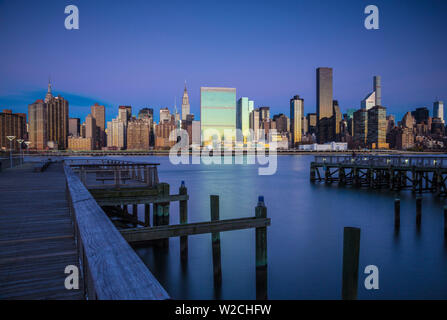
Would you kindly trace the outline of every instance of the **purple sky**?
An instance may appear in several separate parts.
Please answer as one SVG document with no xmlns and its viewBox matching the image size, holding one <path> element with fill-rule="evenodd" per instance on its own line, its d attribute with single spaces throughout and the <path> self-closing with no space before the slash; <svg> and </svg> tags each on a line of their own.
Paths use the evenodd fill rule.
<svg viewBox="0 0 447 320">
<path fill-rule="evenodd" d="M 160 107 L 173 108 L 175 97 L 180 110 L 184 81 L 187 80 L 192 111 L 198 118 L 200 106 L 200 86 L 228 86 L 237 88 L 237 97 L 246 96 L 254 100 L 256 106 L 270 105 L 272 114 L 282 112 L 288 114 L 289 99 L 297 93 L 305 99 L 305 112 L 315 112 L 315 69 L 320 66 L 334 67 L 334 99 L 338 100 L 343 112 L 349 108 L 358 108 L 362 99 L 372 90 L 372 78 L 374 74 L 382 75 L 383 104 L 399 118 L 408 110 L 423 106 L 431 107 L 435 99 L 447 100 L 446 22 L 447 1 L 394 1 L 365 1 L 361 0 L 343 1 L 325 0 L 281 1 L 125 1 L 44 1 L 0 0 L 0 108 L 11 108 L 16 112 L 26 112 L 28 104 L 44 96 L 49 75 L 53 82 L 54 93 L 62 95 L 69 100 L 71 116 L 85 118 L 92 104 L 97 101 L 106 105 L 107 119 L 115 117 L 118 105 L 132 105 L 136 113 L 141 107 L 153 107 L 157 114 Z M 64 26 L 64 7 L 70 4 L 78 5 L 80 13 L 80 30 L 67 31 Z M 369 4 L 376 4 L 380 11 L 380 30 L 371 31 L 364 28 L 364 8 Z"/>
</svg>

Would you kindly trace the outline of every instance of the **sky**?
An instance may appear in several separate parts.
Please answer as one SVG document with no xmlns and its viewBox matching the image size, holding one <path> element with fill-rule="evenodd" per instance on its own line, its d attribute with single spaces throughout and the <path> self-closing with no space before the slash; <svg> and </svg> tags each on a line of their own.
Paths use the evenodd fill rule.
<svg viewBox="0 0 447 320">
<path fill-rule="evenodd" d="M 175 100 L 179 111 L 186 79 L 192 111 L 198 119 L 200 113 L 200 86 L 233 87 L 237 89 L 237 97 L 248 97 L 255 101 L 255 107 L 270 106 L 271 114 L 282 113 L 289 114 L 289 99 L 297 94 L 304 98 L 305 113 L 316 112 L 316 67 L 330 67 L 334 68 L 334 100 L 338 100 L 342 111 L 360 107 L 360 102 L 372 89 L 374 75 L 382 76 L 382 104 L 400 119 L 406 111 L 425 106 L 431 109 L 435 99 L 447 100 L 446 22 L 447 0 L 396 0 L 327 0 L 263 1 L 259 0 L 217 1 L 210 0 L 168 1 L 59 0 L 49 1 L 0 0 L 0 109 L 9 108 L 16 112 L 26 112 L 28 105 L 38 99 L 44 98 L 49 77 L 53 84 L 53 94 L 61 95 L 69 101 L 71 117 L 85 118 L 96 101 L 105 105 L 107 120 L 116 116 L 119 105 L 132 105 L 135 115 L 142 107 L 153 107 L 158 116 L 159 107 L 168 107 L 173 111 Z M 364 26 L 365 6 L 375 4 L 379 10 L 379 30 L 367 30 Z M 66 30 L 64 8 L 71 4 L 79 8 L 79 30 Z"/>
</svg>

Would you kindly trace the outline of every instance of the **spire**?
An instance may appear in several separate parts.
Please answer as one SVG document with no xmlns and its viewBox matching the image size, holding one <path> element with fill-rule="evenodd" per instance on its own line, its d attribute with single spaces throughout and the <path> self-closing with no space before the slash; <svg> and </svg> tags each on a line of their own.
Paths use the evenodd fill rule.
<svg viewBox="0 0 447 320">
<path fill-rule="evenodd" d="M 184 93 L 185 92 L 186 93 L 187 92 L 186 81 L 185 79 Z"/>
<path fill-rule="evenodd" d="M 45 97 L 45 103 L 48 103 L 53 97 L 51 90 L 51 81 L 49 77 L 48 85 L 48 89 L 47 93 Z"/>
</svg>

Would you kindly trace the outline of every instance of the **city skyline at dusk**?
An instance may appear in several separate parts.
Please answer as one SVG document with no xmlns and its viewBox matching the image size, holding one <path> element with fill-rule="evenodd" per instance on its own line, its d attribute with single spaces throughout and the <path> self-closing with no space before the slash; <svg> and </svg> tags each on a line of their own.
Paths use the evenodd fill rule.
<svg viewBox="0 0 447 320">
<path fill-rule="evenodd" d="M 180 2 L 152 5 L 142 2 L 123 8 L 108 2 L 92 5 L 84 1 L 72 2 L 79 7 L 80 29 L 68 31 L 64 27 L 64 7 L 70 3 L 49 1 L 38 4 L 0 2 L 0 39 L 7 44 L 0 65 L 4 75 L 0 80 L 0 107 L 12 109 L 16 112 L 26 112 L 29 104 L 45 96 L 47 80 L 51 78 L 54 93 L 62 95 L 70 104 L 70 116 L 84 119 L 95 102 L 105 105 L 107 120 L 116 116 L 117 105 L 132 105 L 136 111 L 144 107 L 173 109 L 175 101 L 179 110 L 185 79 L 190 97 L 191 113 L 200 115 L 200 87 L 213 86 L 237 88 L 237 98 L 244 96 L 254 100 L 256 107 L 270 106 L 272 113 L 288 113 L 288 99 L 298 93 L 304 100 L 305 113 L 315 112 L 315 68 L 326 66 L 334 69 L 334 99 L 338 100 L 342 111 L 360 107 L 360 101 L 370 92 L 373 75 L 382 75 L 383 105 L 399 120 L 407 110 L 424 106 L 430 109 L 434 100 L 446 100 L 447 84 L 444 78 L 447 62 L 442 58 L 447 45 L 441 40 L 445 27 L 442 23 L 442 10 L 447 5 L 441 1 L 415 2 L 408 6 L 394 2 L 380 1 L 375 2 L 380 11 L 380 30 L 366 30 L 363 25 L 365 1 L 348 1 L 339 5 L 326 0 L 316 5 L 310 1 L 273 3 L 229 2 L 207 5 L 203 2 L 185 3 Z"/>
</svg>

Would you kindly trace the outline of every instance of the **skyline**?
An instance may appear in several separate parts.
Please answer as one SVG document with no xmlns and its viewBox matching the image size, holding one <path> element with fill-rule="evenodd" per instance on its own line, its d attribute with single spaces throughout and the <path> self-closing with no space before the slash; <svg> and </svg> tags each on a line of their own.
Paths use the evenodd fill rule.
<svg viewBox="0 0 447 320">
<path fill-rule="evenodd" d="M 334 69 L 334 99 L 338 101 L 343 112 L 351 108 L 359 109 L 361 100 L 371 91 L 372 76 L 382 75 L 383 105 L 399 119 L 408 110 L 425 106 L 431 110 L 434 100 L 447 100 L 447 84 L 444 78 L 447 65 L 442 56 L 447 48 L 441 37 L 446 28 L 442 23 L 442 13 L 447 4 L 441 1 L 413 2 L 406 7 L 401 4 L 375 1 L 380 10 L 381 29 L 371 31 L 363 28 L 365 1 L 347 1 L 338 5 L 327 1 L 317 4 L 307 1 L 297 3 L 279 2 L 264 2 L 257 6 L 229 2 L 202 7 L 200 1 L 185 5 L 180 2 L 149 4 L 141 2 L 124 9 L 116 3 L 73 1 L 80 9 L 80 30 L 68 31 L 63 28 L 63 7 L 68 4 L 48 1 L 41 4 L 0 2 L 0 40 L 8 45 L 1 54 L 0 69 L 5 71 L 0 80 L 0 109 L 8 108 L 18 112 L 25 112 L 29 104 L 45 96 L 48 77 L 52 79 L 53 93 L 61 95 L 70 102 L 70 116 L 84 119 L 95 102 L 105 105 L 107 121 L 115 116 L 118 105 L 131 105 L 136 110 L 145 107 L 173 109 L 175 99 L 179 110 L 185 79 L 187 83 L 192 113 L 198 116 L 200 108 L 200 87 L 233 87 L 237 89 L 237 98 L 247 97 L 255 102 L 255 107 L 270 106 L 273 114 L 288 113 L 290 98 L 297 94 L 304 99 L 304 113 L 314 113 L 316 109 L 315 84 L 315 68 L 327 66 Z M 258 20 L 268 14 L 270 21 Z M 209 13 L 219 9 L 218 17 Z M 343 6 L 343 10 L 330 10 L 335 7 Z M 294 8 L 297 14 L 289 15 Z"/>
</svg>

